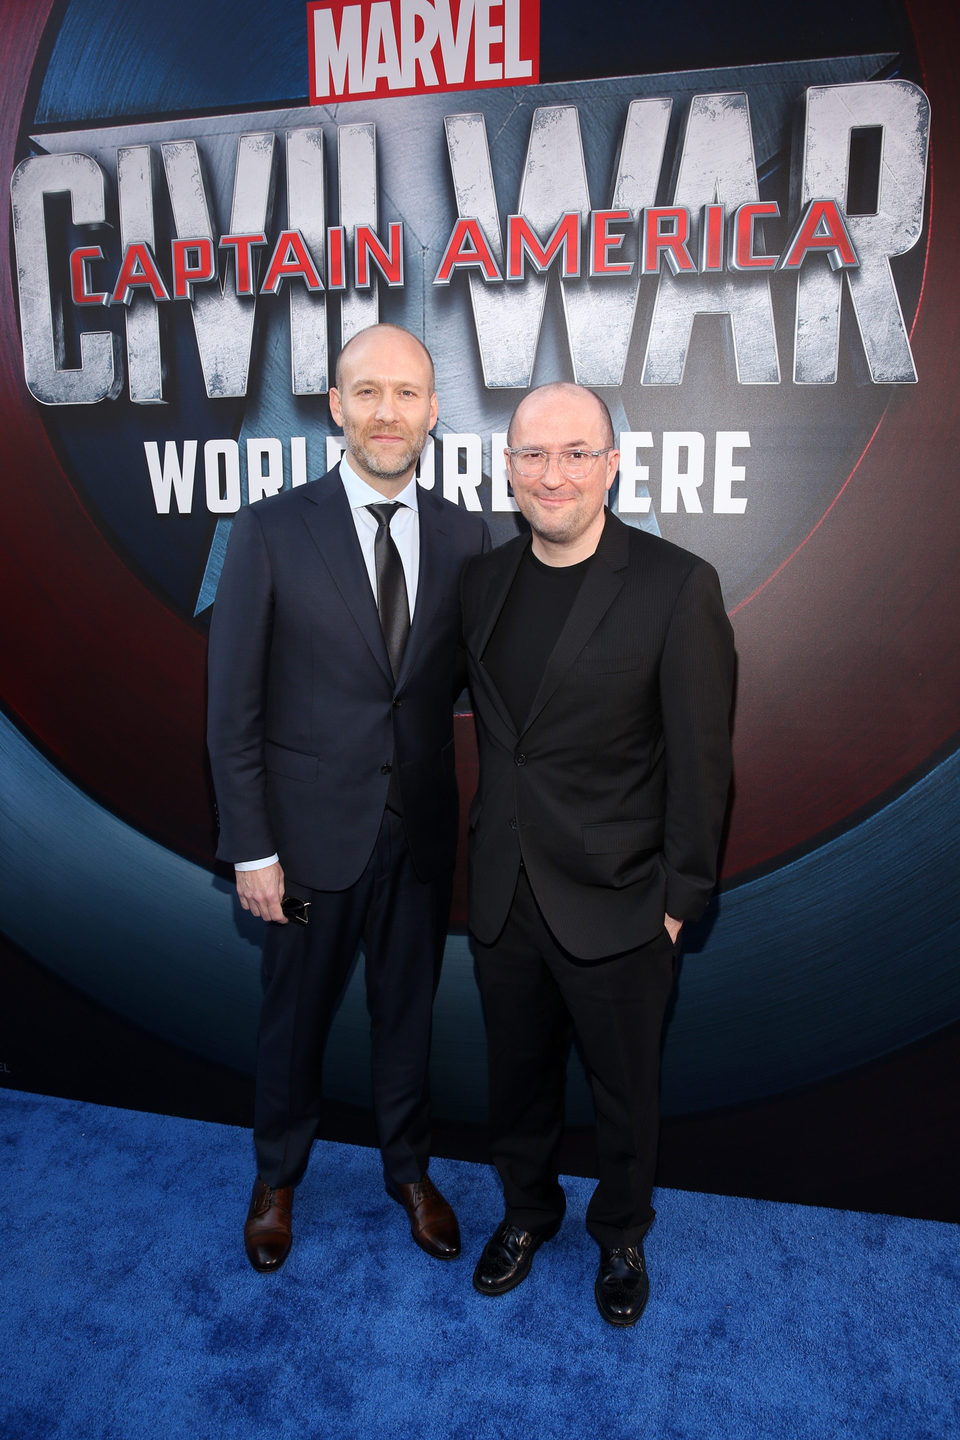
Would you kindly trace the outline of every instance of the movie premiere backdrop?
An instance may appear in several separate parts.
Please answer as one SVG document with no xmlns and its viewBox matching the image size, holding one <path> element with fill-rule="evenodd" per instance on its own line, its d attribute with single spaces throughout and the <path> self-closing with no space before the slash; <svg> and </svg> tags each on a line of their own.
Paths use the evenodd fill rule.
<svg viewBox="0 0 960 1440">
<path fill-rule="evenodd" d="M 509 414 L 527 386 L 563 377 L 595 388 L 611 407 L 622 456 L 612 503 L 622 519 L 694 550 L 717 566 L 737 637 L 736 776 L 719 899 L 690 935 L 663 1063 L 667 1179 L 914 1208 L 891 1178 L 908 1167 L 929 1178 L 952 1156 L 960 1009 L 960 756 L 958 752 L 957 253 L 958 114 L 955 21 L 934 3 L 814 5 L 788 17 L 748 3 L 734 17 L 702 4 L 657 13 L 635 4 L 536 4 L 526 0 L 196 1 L 8 0 L 3 9 L 2 146 L 11 217 L 0 285 L 3 426 L 2 833 L 3 1026 L 0 1076 L 6 1084 L 209 1114 L 252 1073 L 260 940 L 214 860 L 214 816 L 203 742 L 206 634 L 228 536 L 238 507 L 322 474 L 341 452 L 325 399 L 342 342 L 379 318 L 420 333 L 436 359 L 441 415 L 419 481 L 485 517 L 498 543 L 519 527 L 501 456 Z M 459 883 L 436 1016 L 434 1086 L 439 1119 L 467 1128 L 485 1119 L 485 1048 Z M 368 1054 L 362 984 L 354 979 L 331 1040 L 326 1089 L 335 1103 L 366 1106 Z M 460 782 L 467 799 L 476 773 L 471 718 L 457 720 Z M 801 1156 L 779 1190 L 773 1180 L 781 1118 Z M 574 1062 L 567 1110 L 573 1127 L 590 1123 L 590 1095 Z M 731 1143 L 753 1153 L 752 1179 L 729 1168 Z M 827 1111 L 841 1118 L 839 1143 L 817 1147 Z M 683 1134 L 706 1162 L 684 1170 Z"/>
</svg>

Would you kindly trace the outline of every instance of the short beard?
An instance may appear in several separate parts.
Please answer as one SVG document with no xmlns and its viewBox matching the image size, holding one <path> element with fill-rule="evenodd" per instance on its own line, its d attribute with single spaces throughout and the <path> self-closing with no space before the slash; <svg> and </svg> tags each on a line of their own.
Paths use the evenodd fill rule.
<svg viewBox="0 0 960 1440">
<path fill-rule="evenodd" d="M 566 516 L 562 519 L 557 518 L 556 528 L 551 529 L 544 521 L 546 517 L 541 517 L 532 501 L 529 506 L 530 514 L 520 506 L 521 513 L 535 535 L 546 541 L 556 544 L 562 544 L 576 539 L 586 526 L 582 526 L 581 531 L 577 531 L 577 521 L 583 517 L 576 514 Z"/>
<path fill-rule="evenodd" d="M 422 429 L 400 455 L 395 455 L 391 461 L 381 458 L 366 448 L 353 425 L 344 425 L 348 456 L 354 453 L 368 472 L 386 480 L 396 480 L 415 467 L 427 442 L 429 431 L 426 427 Z"/>
</svg>

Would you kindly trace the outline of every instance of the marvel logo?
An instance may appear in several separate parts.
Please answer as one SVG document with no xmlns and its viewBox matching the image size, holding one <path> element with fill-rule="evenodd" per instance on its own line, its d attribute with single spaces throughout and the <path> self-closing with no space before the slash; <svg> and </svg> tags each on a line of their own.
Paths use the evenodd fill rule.
<svg viewBox="0 0 960 1440">
<path fill-rule="evenodd" d="M 347 3 L 343 0 L 314 0 L 308 4 L 311 104 L 365 97 L 382 97 L 538 82 L 539 0 L 375 0 Z"/>
</svg>

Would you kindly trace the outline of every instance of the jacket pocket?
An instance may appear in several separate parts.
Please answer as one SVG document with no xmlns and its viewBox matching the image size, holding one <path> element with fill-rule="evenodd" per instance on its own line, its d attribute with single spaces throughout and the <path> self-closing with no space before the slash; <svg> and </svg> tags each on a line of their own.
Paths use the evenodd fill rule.
<svg viewBox="0 0 960 1440">
<path fill-rule="evenodd" d="M 599 854 L 623 852 L 647 852 L 659 849 L 663 841 L 663 821 L 658 817 L 638 821 L 591 824 L 582 826 L 582 835 L 584 851 L 589 854 Z"/>
<path fill-rule="evenodd" d="M 285 748 L 267 740 L 264 749 L 265 764 L 268 771 L 289 778 L 306 782 L 316 781 L 319 773 L 320 763 L 317 757 Z"/>
<path fill-rule="evenodd" d="M 610 655 L 581 655 L 577 662 L 577 669 L 590 674 L 603 674 L 637 670 L 651 663 L 648 657 L 633 653 L 624 656 Z"/>
</svg>

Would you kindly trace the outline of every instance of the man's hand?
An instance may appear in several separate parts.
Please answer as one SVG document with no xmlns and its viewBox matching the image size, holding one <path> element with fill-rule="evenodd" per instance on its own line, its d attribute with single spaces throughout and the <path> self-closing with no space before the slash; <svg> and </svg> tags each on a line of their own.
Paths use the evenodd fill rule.
<svg viewBox="0 0 960 1440">
<path fill-rule="evenodd" d="M 284 875 L 279 861 L 257 869 L 236 871 L 237 891 L 241 906 L 255 917 L 284 924 L 288 923 L 280 908 L 284 890 Z"/>
<path fill-rule="evenodd" d="M 669 914 L 665 914 L 664 921 L 664 926 L 670 937 L 671 941 L 675 946 L 683 921 L 670 916 Z"/>
</svg>

